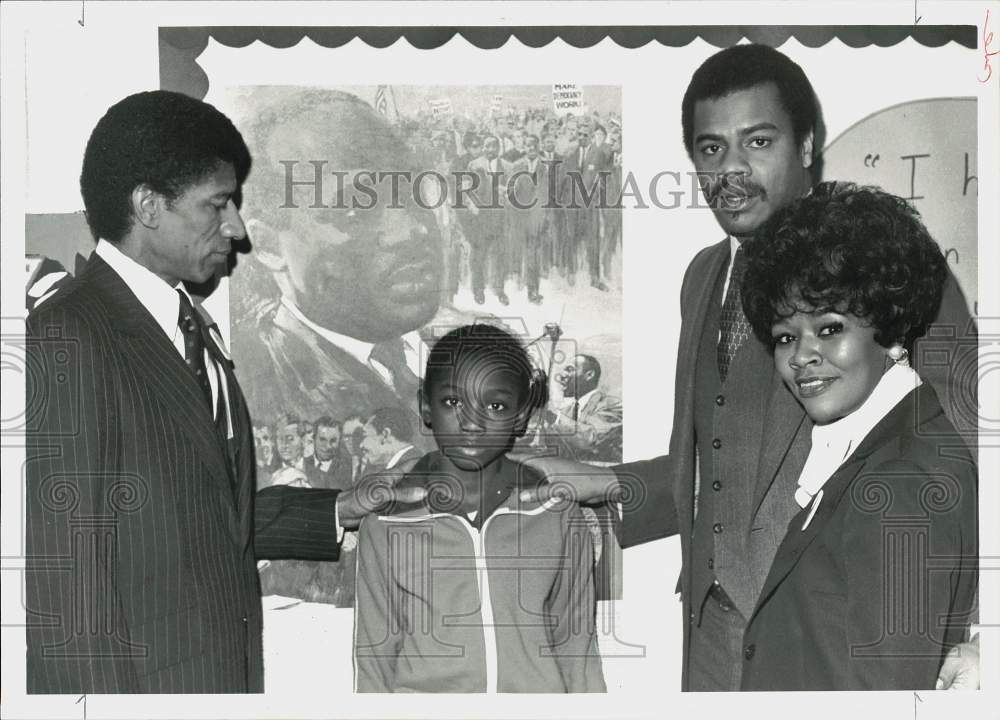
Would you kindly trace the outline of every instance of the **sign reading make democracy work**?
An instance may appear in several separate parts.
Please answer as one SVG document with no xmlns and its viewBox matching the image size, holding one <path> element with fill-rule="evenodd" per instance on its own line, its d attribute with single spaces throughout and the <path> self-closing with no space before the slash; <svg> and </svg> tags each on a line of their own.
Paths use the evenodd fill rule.
<svg viewBox="0 0 1000 720">
<path fill-rule="evenodd" d="M 575 115 L 581 114 L 585 111 L 584 95 L 583 91 L 577 84 L 554 84 L 552 93 L 553 97 L 553 105 L 556 115 L 563 116 L 571 113 Z"/>
</svg>

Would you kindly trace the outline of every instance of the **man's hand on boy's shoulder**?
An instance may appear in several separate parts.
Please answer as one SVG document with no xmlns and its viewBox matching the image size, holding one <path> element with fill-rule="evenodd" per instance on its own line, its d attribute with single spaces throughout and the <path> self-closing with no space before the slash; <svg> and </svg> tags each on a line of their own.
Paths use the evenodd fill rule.
<svg viewBox="0 0 1000 720">
<path fill-rule="evenodd" d="M 365 516 L 381 509 L 391 502 L 406 503 L 419 502 L 424 499 L 425 491 L 423 487 L 396 488 L 399 481 L 415 466 L 419 459 L 412 459 L 403 462 L 389 470 L 366 475 L 350 489 L 340 493 L 337 497 L 337 511 L 341 527 L 350 530 L 358 528 Z"/>
<path fill-rule="evenodd" d="M 547 482 L 534 488 L 523 490 L 520 495 L 521 502 L 544 502 L 554 496 L 584 504 L 596 504 L 617 500 L 620 490 L 616 474 L 609 468 L 589 465 L 565 458 L 548 455 L 537 455 L 526 452 L 514 452 L 507 455 L 508 459 L 523 464 L 544 476 Z"/>
</svg>

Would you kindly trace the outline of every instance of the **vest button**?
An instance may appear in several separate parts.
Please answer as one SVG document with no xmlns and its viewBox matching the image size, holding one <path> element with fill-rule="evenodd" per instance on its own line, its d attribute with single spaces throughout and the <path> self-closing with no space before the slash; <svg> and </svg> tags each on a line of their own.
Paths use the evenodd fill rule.
<svg viewBox="0 0 1000 720">
<path fill-rule="evenodd" d="M 715 449 L 720 449 L 722 445 L 722 441 L 718 438 L 716 438 L 712 440 L 712 447 Z"/>
<path fill-rule="evenodd" d="M 714 491 L 720 491 L 723 484 L 719 481 L 717 480 L 712 483 L 712 487 Z"/>
<path fill-rule="evenodd" d="M 750 644 L 746 646 L 744 652 L 744 656 L 747 661 L 752 660 L 755 654 L 755 644 Z"/>
<path fill-rule="evenodd" d="M 709 558 L 708 563 L 708 568 L 710 569 L 714 569 L 714 560 L 713 558 Z"/>
<path fill-rule="evenodd" d="M 713 526 L 713 532 L 716 534 L 721 534 L 723 531 L 723 525 L 720 523 L 715 523 Z"/>
<path fill-rule="evenodd" d="M 725 404 L 725 399 L 724 395 L 720 394 L 715 399 L 716 404 L 721 407 Z"/>
</svg>

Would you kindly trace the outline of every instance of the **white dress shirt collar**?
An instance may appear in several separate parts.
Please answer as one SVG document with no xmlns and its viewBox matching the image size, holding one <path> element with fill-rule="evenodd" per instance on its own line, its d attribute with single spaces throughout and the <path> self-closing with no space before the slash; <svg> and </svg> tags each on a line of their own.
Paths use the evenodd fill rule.
<svg viewBox="0 0 1000 720">
<path fill-rule="evenodd" d="M 180 300 L 177 294 L 178 289 L 188 295 L 181 282 L 174 288 L 151 271 L 123 253 L 113 244 L 101 238 L 97 244 L 95 251 L 123 280 L 146 310 L 150 313 L 172 343 L 179 332 L 178 323 L 180 308 Z"/>
<path fill-rule="evenodd" d="M 282 296 L 281 303 L 297 320 L 323 338 L 349 354 L 362 364 L 371 366 L 382 378 L 385 382 L 391 386 L 391 376 L 386 368 L 380 363 L 371 359 L 375 344 L 353 338 L 327 329 L 318 325 L 309 319 L 287 298 Z M 422 339 L 417 331 L 412 331 L 402 336 L 404 344 L 404 354 L 409 368 L 418 377 L 422 377 L 423 369 L 420 365 L 420 350 L 422 343 Z"/>
<path fill-rule="evenodd" d="M 869 396 L 857 410 L 834 422 L 813 427 L 811 448 L 799 478 L 795 498 L 800 507 L 806 507 L 839 467 L 848 459 L 874 427 L 905 397 L 923 382 L 918 374 L 909 367 L 894 363 L 883 375 Z"/>
<path fill-rule="evenodd" d="M 722 302 L 724 302 L 730 283 L 736 253 L 740 247 L 740 241 L 734 236 L 730 235 L 729 238 L 730 250 L 729 263 L 727 267 L 722 296 Z"/>
<path fill-rule="evenodd" d="M 178 292 L 183 292 L 190 302 L 194 303 L 181 282 L 172 287 L 151 271 L 123 253 L 112 243 L 101 239 L 94 250 L 122 279 L 147 311 L 151 314 L 181 358 L 185 358 L 184 338 L 179 328 L 180 300 Z M 223 394 L 223 404 L 226 414 L 226 433 L 229 438 L 235 437 L 229 401 L 229 391 L 221 370 L 207 347 L 203 353 L 212 395 L 212 408 L 217 407 L 220 389 Z M 216 344 L 225 356 L 227 351 L 221 349 L 221 338 L 214 334 Z"/>
</svg>

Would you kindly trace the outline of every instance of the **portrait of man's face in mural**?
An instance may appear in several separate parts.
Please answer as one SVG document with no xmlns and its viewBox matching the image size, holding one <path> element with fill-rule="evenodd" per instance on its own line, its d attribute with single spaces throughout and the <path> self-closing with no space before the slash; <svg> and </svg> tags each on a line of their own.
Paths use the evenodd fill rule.
<svg viewBox="0 0 1000 720">
<path fill-rule="evenodd" d="M 416 203 L 409 181 L 401 179 L 394 191 L 392 173 L 419 173 L 413 155 L 384 118 L 356 98 L 340 92 L 311 90 L 300 93 L 316 99 L 295 120 L 261 128 L 255 137 L 263 145 L 255 156 L 262 175 L 275 173 L 279 182 L 267 184 L 259 218 L 267 241 L 261 250 L 279 256 L 270 258 L 273 267 L 281 272 L 281 292 L 311 321 L 322 328 L 374 344 L 419 328 L 430 320 L 438 309 L 440 238 L 432 213 Z M 291 203 L 285 192 L 292 182 Z M 320 182 L 315 181 L 317 167 L 321 167 Z"/>
<path fill-rule="evenodd" d="M 367 415 L 377 407 L 415 405 L 417 348 L 412 348 L 408 367 L 401 338 L 427 325 L 439 309 L 442 267 L 440 234 L 433 213 L 415 199 L 411 181 L 422 169 L 395 127 L 363 101 L 348 93 L 316 88 L 254 88 L 246 100 L 251 107 L 243 128 L 255 160 L 244 206 L 252 248 L 248 256 L 239 260 L 232 279 L 233 345 L 239 350 L 252 413 L 270 419 L 289 412 L 304 418 L 330 416 L 340 420 L 356 414 Z"/>
</svg>

